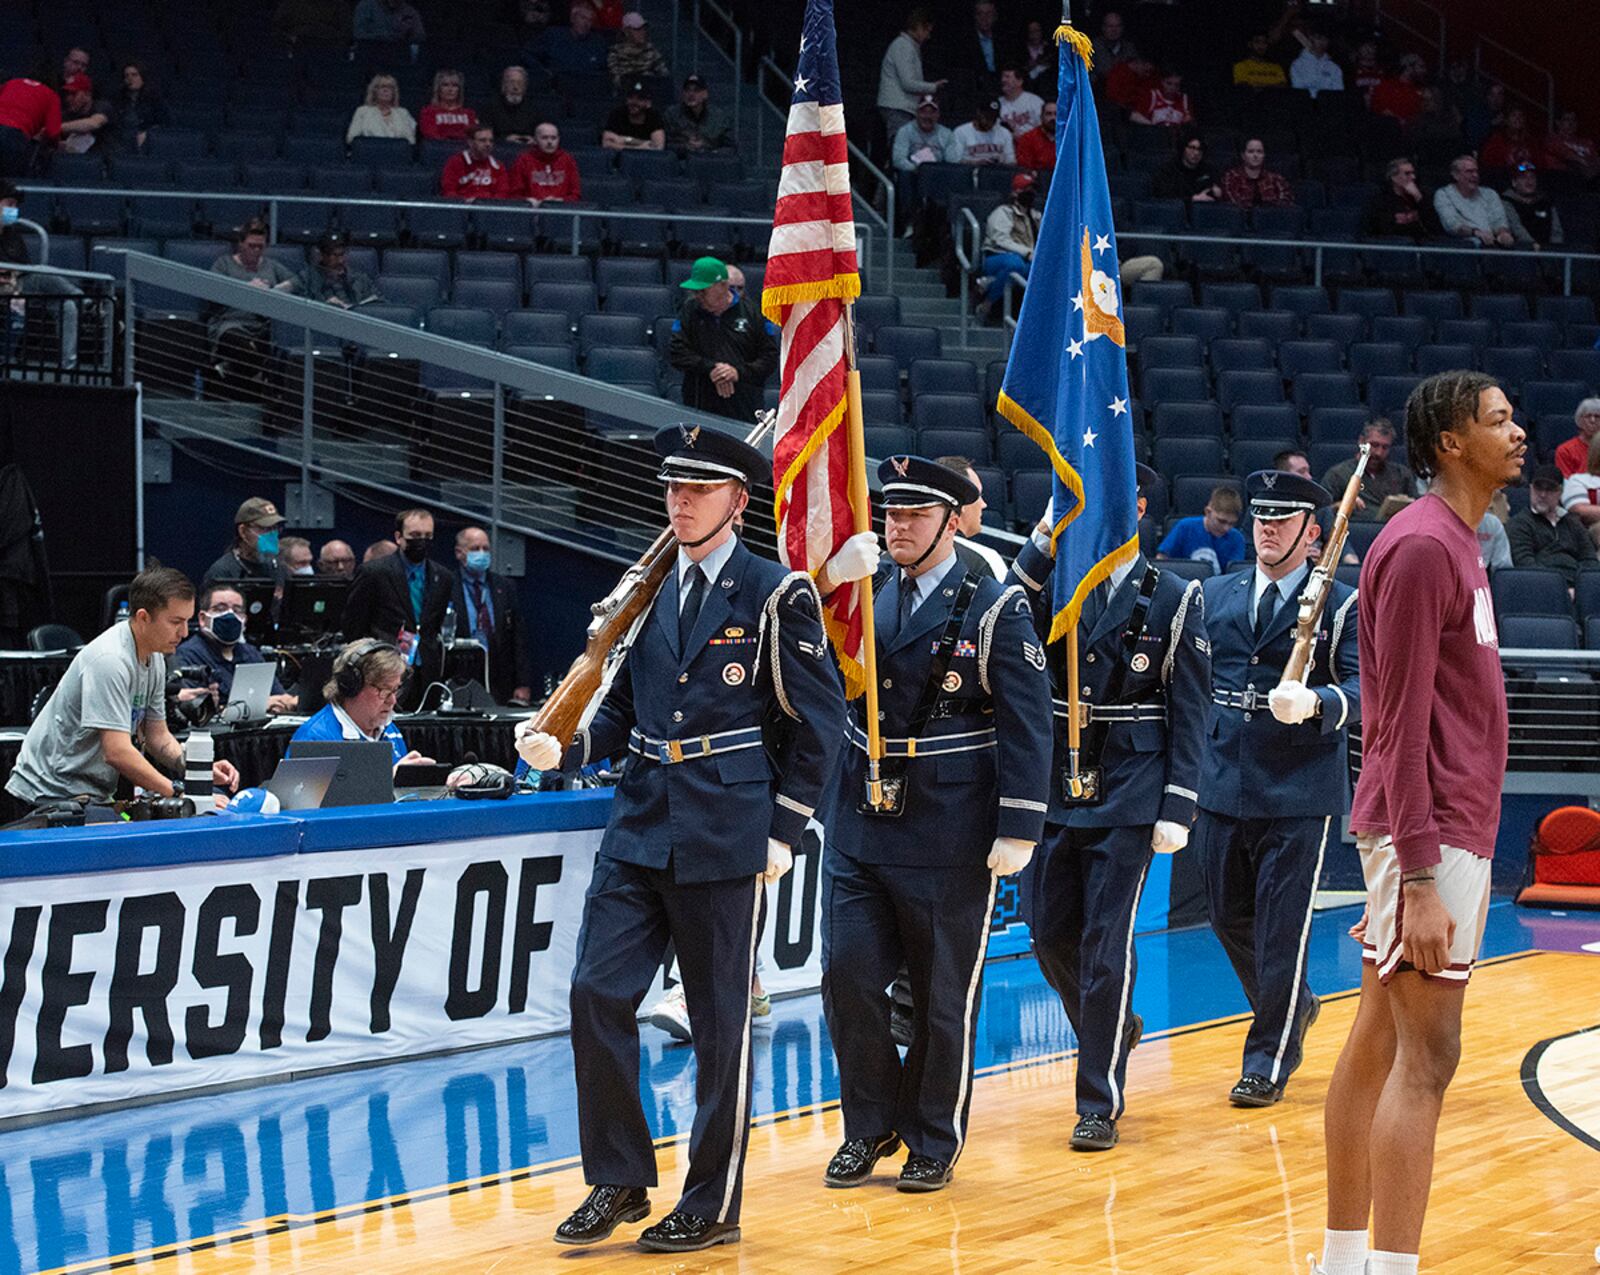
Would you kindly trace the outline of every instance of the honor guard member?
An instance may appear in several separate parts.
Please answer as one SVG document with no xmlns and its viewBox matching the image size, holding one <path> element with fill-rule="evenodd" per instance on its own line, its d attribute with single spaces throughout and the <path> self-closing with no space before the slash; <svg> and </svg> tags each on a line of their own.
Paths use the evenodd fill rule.
<svg viewBox="0 0 1600 1275">
<path fill-rule="evenodd" d="M 948 1183 L 965 1141 L 970 1104 L 981 979 L 998 878 L 1024 868 L 1043 827 L 1050 755 L 1044 658 L 1023 591 L 963 566 L 955 554 L 956 513 L 978 495 L 967 477 L 924 458 L 897 456 L 880 466 L 887 547 L 894 566 L 883 572 L 874 599 L 883 789 L 881 806 L 870 803 L 865 700 L 857 700 L 824 856 L 823 1006 L 839 1066 L 845 1139 L 825 1170 L 829 1187 L 854 1187 L 867 1180 L 877 1160 L 905 1144 L 909 1154 L 897 1182 L 903 1191 L 936 1191 Z M 885 990 L 905 963 L 917 1009 L 910 1048 L 902 1061 L 891 1032 L 891 1007 Z"/>
<path fill-rule="evenodd" d="M 1127 1058 L 1143 1031 L 1132 1005 L 1136 966 L 1133 926 L 1152 853 L 1175 853 L 1187 843 L 1199 785 L 1202 729 L 1210 696 L 1209 656 L 1199 584 L 1162 571 L 1141 554 L 1117 569 L 1085 599 L 1079 626 L 1082 796 L 1069 793 L 1066 642 L 1048 648 L 1054 687 L 1055 757 L 1043 850 L 1028 891 L 1030 932 L 1041 969 L 1059 995 L 1079 1041 L 1076 1081 L 1077 1121 L 1070 1140 L 1074 1151 L 1108 1151 L 1118 1142 L 1117 1122 L 1124 1109 Z M 1031 594 L 1039 633 L 1048 634 L 1052 617 L 1048 580 L 1054 566 L 1048 511 L 1012 568 Z M 1143 518 L 1148 484 L 1160 480 L 1153 470 L 1138 464 L 1139 514 Z"/>
<path fill-rule="evenodd" d="M 1305 682 L 1280 682 L 1294 646 L 1299 597 L 1310 576 L 1309 552 L 1321 533 L 1315 512 L 1333 503 L 1329 492 L 1308 477 L 1271 470 L 1252 473 L 1247 482 L 1257 559 L 1254 569 L 1211 578 L 1204 585 L 1207 627 L 1212 647 L 1213 701 L 1206 719 L 1204 784 L 1194 839 L 1211 923 L 1241 982 L 1254 1014 L 1244 1049 L 1242 1075 L 1228 1097 L 1236 1107 L 1263 1107 L 1277 1102 L 1302 1056 L 1302 1041 L 1320 1008 L 1304 976 L 1312 907 L 1332 819 L 1349 810 L 1347 731 L 1360 717 L 1356 590 L 1332 579 Z"/>
<path fill-rule="evenodd" d="M 792 853 L 835 766 L 844 728 L 843 690 L 824 635 L 816 589 L 809 577 L 754 555 L 735 535 L 734 520 L 747 507 L 750 484 L 770 476 L 770 465 L 754 447 L 711 429 L 672 426 L 655 435 L 671 528 L 679 544 L 676 560 L 597 714 L 562 757 L 554 737 L 529 730 L 518 748 L 532 768 L 575 767 L 606 756 L 630 754 L 614 799 L 585 903 L 570 994 L 581 1150 L 589 1197 L 555 1232 L 561 1244 L 592 1244 L 651 1212 L 647 1191 L 657 1180 L 655 1149 L 640 1098 L 637 1011 L 672 941 L 686 992 L 697 1064 L 697 1101 L 683 1189 L 676 1208 L 638 1237 L 644 1249 L 680 1253 L 738 1241 L 751 1079 L 750 992 L 763 887 L 790 869 Z"/>
</svg>

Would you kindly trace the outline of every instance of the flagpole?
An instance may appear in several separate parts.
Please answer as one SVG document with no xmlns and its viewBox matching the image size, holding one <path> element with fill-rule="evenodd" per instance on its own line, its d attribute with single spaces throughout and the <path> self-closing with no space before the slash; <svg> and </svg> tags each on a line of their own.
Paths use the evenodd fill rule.
<svg viewBox="0 0 1600 1275">
<path fill-rule="evenodd" d="M 849 497 L 856 533 L 871 532 L 870 495 L 867 481 L 861 384 L 857 360 L 853 301 L 843 306 L 845 349 L 847 364 L 846 397 L 846 420 L 848 429 Z M 870 575 L 859 581 L 862 622 L 866 720 L 868 743 L 868 797 L 871 805 L 881 808 L 883 797 L 880 763 L 883 753 L 878 702 L 878 682 L 876 674 L 876 642 L 872 579 Z"/>
<path fill-rule="evenodd" d="M 1066 659 L 1068 682 L 1068 764 L 1067 784 L 1070 796 L 1076 798 L 1083 797 L 1083 786 L 1079 771 L 1081 740 L 1081 708 L 1079 664 L 1079 626 L 1075 622 L 1066 632 Z"/>
</svg>

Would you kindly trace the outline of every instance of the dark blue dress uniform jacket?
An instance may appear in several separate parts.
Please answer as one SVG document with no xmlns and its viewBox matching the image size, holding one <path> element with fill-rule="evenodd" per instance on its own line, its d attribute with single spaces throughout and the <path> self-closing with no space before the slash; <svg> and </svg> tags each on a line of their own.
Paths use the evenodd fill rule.
<svg viewBox="0 0 1600 1275">
<path fill-rule="evenodd" d="M 1070 827 L 1095 828 L 1150 826 L 1160 820 L 1191 826 L 1202 779 L 1202 734 L 1210 701 L 1210 655 L 1199 585 L 1162 572 L 1151 599 L 1139 643 L 1131 658 L 1124 654 L 1124 632 L 1133 613 L 1148 563 L 1141 554 L 1089 633 L 1079 632 L 1080 695 L 1090 705 L 1108 704 L 1119 665 L 1128 664 L 1114 702 L 1123 705 L 1165 703 L 1163 719 L 1109 723 L 1099 758 L 1080 754 L 1081 766 L 1100 766 L 1104 797 L 1098 805 L 1069 806 L 1064 803 L 1061 780 L 1068 763 L 1066 704 L 1065 640 L 1050 646 L 1058 701 L 1055 716 L 1055 769 L 1051 784 L 1049 822 Z M 1048 635 L 1052 609 L 1047 585 L 1055 561 L 1030 540 L 1021 549 L 1012 572 L 1028 588 L 1040 634 Z"/>
<path fill-rule="evenodd" d="M 1254 570 L 1212 578 L 1204 582 L 1207 627 L 1211 641 L 1213 686 L 1219 696 L 1234 693 L 1233 698 L 1252 689 L 1260 696 L 1256 708 L 1211 703 L 1206 723 L 1206 778 L 1199 804 L 1208 811 L 1238 819 L 1342 815 L 1349 809 L 1348 770 L 1345 729 L 1360 722 L 1360 701 L 1356 590 L 1335 580 L 1320 620 L 1313 666 L 1306 680 L 1321 700 L 1321 715 L 1294 726 L 1279 723 L 1267 706 L 1267 696 L 1278 683 L 1292 651 L 1299 606 L 1283 601 L 1259 641 L 1254 632 Z"/>
<path fill-rule="evenodd" d="M 906 760 L 906 812 L 897 818 L 861 814 L 867 770 L 864 697 L 852 702 L 851 731 L 863 744 L 847 743 L 835 811 L 828 827 L 828 847 L 863 863 L 923 867 L 967 866 L 984 863 L 997 835 L 1038 842 L 1043 832 L 1050 756 L 1049 693 L 1044 654 L 1034 632 L 1024 592 L 983 575 L 966 614 L 946 676 L 952 699 L 972 699 L 968 712 L 927 723 L 919 738 L 926 741 L 970 736 L 961 751 L 927 753 Z M 902 739 L 930 677 L 934 651 L 952 611 L 966 569 L 958 562 L 914 612 L 904 631 L 896 631 L 897 594 L 893 574 L 876 587 L 874 616 L 878 637 L 879 706 L 884 737 Z M 984 744 L 982 732 L 992 732 L 993 741 Z"/>
<path fill-rule="evenodd" d="M 671 862 L 677 882 L 722 881 L 765 871 L 769 836 L 796 847 L 835 766 L 844 720 L 842 688 L 822 627 L 814 583 L 754 554 L 740 542 L 708 590 L 686 649 L 679 650 L 677 573 L 670 574 L 590 727 L 580 733 L 566 760 L 570 767 L 608 756 L 629 755 L 599 854 L 658 870 Z M 655 756 L 629 752 L 631 732 L 659 741 L 681 740 L 689 752 L 702 737 L 749 729 L 763 730 L 763 745 L 665 764 Z"/>
</svg>

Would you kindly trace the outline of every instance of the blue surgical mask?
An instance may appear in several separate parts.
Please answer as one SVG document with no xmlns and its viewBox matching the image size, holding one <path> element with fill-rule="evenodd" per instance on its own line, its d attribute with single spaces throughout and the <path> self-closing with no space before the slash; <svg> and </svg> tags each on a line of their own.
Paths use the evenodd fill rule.
<svg viewBox="0 0 1600 1275">
<path fill-rule="evenodd" d="M 0 225 L 9 226 L 17 223 L 20 219 L 20 211 L 18 207 L 8 205 L 0 209 Z"/>
<path fill-rule="evenodd" d="M 465 554 L 465 565 L 469 571 L 480 574 L 485 573 L 489 570 L 491 562 L 491 552 L 487 550 L 471 550 Z"/>
<path fill-rule="evenodd" d="M 279 533 L 276 528 L 259 534 L 256 544 L 257 551 L 262 554 L 269 555 L 276 555 L 279 549 Z"/>
<path fill-rule="evenodd" d="M 314 575 L 314 568 L 311 566 L 304 566 L 293 569 L 292 574 L 299 576 L 310 576 Z"/>
<path fill-rule="evenodd" d="M 738 305 L 742 296 L 742 288 L 730 288 L 730 300 L 732 305 Z"/>
<path fill-rule="evenodd" d="M 221 644 L 230 645 L 237 643 L 242 638 L 244 630 L 244 619 L 230 609 L 211 616 L 209 626 L 212 637 Z"/>
</svg>

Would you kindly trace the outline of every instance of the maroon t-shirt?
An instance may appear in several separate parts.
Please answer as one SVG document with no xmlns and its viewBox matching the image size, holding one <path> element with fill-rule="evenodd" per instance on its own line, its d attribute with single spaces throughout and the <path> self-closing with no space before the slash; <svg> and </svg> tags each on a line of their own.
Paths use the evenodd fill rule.
<svg viewBox="0 0 1600 1275">
<path fill-rule="evenodd" d="M 1372 546 L 1361 570 L 1358 607 L 1361 638 L 1362 768 L 1350 817 L 1353 831 L 1393 837 L 1402 871 L 1439 863 L 1441 842 L 1490 858 L 1494 850 L 1507 755 L 1508 717 L 1492 600 L 1476 534 L 1442 499 L 1430 493 L 1391 518 Z"/>
</svg>

